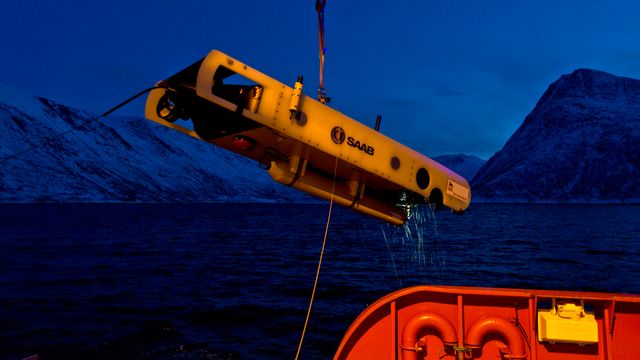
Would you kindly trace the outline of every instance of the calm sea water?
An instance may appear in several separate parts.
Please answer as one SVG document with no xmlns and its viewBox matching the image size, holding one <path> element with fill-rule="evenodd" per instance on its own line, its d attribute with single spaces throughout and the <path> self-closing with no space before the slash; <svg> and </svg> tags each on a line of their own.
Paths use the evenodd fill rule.
<svg viewBox="0 0 640 360">
<path fill-rule="evenodd" d="M 28 205 L 0 205 L 0 358 L 17 359 L 38 353 L 42 359 L 107 358 L 162 359 L 212 357 L 231 359 L 293 359 L 303 325 L 323 237 L 328 205 L 212 204 L 151 205 L 145 204 L 34 204 Z M 334 209 L 318 291 L 302 353 L 302 358 L 331 358 L 348 326 L 366 306 L 389 292 L 411 285 L 438 284 L 557 289 L 640 293 L 640 205 L 515 205 L 475 204 L 462 217 L 445 212 L 432 213 L 422 208 L 407 227 L 392 227 L 339 208 Z"/>
</svg>

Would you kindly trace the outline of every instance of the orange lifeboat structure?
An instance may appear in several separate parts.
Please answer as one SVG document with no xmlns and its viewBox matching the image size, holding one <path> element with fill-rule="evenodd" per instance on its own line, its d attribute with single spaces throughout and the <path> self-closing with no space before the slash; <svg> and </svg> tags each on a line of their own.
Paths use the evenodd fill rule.
<svg viewBox="0 0 640 360">
<path fill-rule="evenodd" d="M 396 360 L 441 359 L 564 359 L 574 360 L 587 359 L 640 359 L 633 344 L 640 336 L 640 296 L 615 294 L 557 291 L 436 286 L 416 286 L 387 295 L 364 310 L 347 331 L 333 360 L 362 359 L 392 359 Z"/>
</svg>

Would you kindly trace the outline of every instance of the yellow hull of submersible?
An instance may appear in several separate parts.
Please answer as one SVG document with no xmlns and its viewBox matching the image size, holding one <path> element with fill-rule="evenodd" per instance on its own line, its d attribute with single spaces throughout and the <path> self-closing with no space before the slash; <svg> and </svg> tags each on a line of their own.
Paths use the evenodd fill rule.
<svg viewBox="0 0 640 360">
<path fill-rule="evenodd" d="M 274 180 L 302 191 L 327 200 L 332 199 L 338 204 L 397 225 L 403 224 L 407 219 L 407 204 L 416 201 L 426 201 L 461 212 L 469 206 L 471 194 L 469 184 L 464 178 L 426 156 L 415 151 L 310 97 L 303 95 L 301 78 L 292 88 L 215 49 L 204 58 L 158 84 L 158 88 L 151 91 L 147 99 L 145 115 L 148 119 L 186 134 L 224 148 L 256 161 L 267 170 Z M 192 120 L 193 129 L 176 124 L 177 119 Z"/>
</svg>

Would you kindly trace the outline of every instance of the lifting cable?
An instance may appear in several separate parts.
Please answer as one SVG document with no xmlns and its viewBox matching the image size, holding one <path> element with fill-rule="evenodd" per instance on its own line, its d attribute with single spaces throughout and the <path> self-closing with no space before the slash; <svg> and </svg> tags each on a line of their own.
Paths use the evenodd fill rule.
<svg viewBox="0 0 640 360">
<path fill-rule="evenodd" d="M 329 102 L 330 98 L 326 96 L 326 91 L 324 87 L 324 65 L 326 50 L 325 46 L 324 25 L 324 9 L 326 5 L 326 0 L 316 0 L 315 7 L 318 14 L 318 28 L 319 50 L 319 80 L 318 95 L 318 99 L 321 103 L 325 104 Z"/>
<path fill-rule="evenodd" d="M 0 159 L 0 164 L 10 160 L 15 159 L 28 152 L 45 145 L 50 142 L 58 138 L 60 138 L 74 131 L 79 130 L 83 127 L 88 124 L 107 117 L 107 116 L 141 96 L 157 88 L 165 88 L 167 85 L 159 84 L 143 90 L 139 92 L 113 107 L 98 116 L 93 117 L 82 122 L 78 125 L 73 126 L 67 130 L 49 137 L 47 137 L 26 149 Z"/>
</svg>

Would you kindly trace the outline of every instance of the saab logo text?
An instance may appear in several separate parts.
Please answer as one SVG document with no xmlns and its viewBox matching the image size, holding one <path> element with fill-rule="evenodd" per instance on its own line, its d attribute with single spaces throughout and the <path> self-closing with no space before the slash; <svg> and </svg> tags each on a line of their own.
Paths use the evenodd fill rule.
<svg viewBox="0 0 640 360">
<path fill-rule="evenodd" d="M 369 155 L 373 156 L 374 154 L 374 149 L 372 146 L 368 146 L 365 142 L 361 143 L 359 140 L 352 138 L 354 137 L 347 137 L 347 144 L 352 147 L 359 149 L 359 150 L 364 152 Z"/>
</svg>

